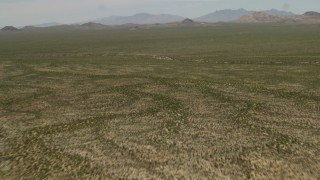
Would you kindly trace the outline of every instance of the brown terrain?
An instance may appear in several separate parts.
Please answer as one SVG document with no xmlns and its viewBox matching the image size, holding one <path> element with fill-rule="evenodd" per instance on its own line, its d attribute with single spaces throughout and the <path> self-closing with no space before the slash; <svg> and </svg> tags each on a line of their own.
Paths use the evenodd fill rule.
<svg viewBox="0 0 320 180">
<path fill-rule="evenodd" d="M 320 13 L 310 11 L 303 14 L 304 15 L 288 16 L 279 16 L 269 15 L 265 13 L 261 12 L 256 12 L 251 15 L 243 16 L 236 21 L 236 22 L 241 23 L 289 23 L 308 24 L 316 24 L 320 23 Z"/>
</svg>

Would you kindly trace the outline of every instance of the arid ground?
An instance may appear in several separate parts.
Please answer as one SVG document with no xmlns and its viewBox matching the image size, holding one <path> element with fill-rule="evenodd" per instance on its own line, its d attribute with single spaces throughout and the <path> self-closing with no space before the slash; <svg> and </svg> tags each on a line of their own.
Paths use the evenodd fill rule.
<svg viewBox="0 0 320 180">
<path fill-rule="evenodd" d="M 217 25 L 208 27 L 178 27 L 142 29 L 131 31 L 125 28 L 90 30 L 52 30 L 48 29 L 0 33 L 0 179 L 320 179 L 320 26 L 238 25 Z"/>
</svg>

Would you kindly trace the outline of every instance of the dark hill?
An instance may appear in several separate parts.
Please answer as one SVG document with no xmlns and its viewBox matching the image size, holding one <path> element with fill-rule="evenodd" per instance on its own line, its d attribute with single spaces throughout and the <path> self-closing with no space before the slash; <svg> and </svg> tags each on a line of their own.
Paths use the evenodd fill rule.
<svg viewBox="0 0 320 180">
<path fill-rule="evenodd" d="M 5 31 L 18 31 L 20 30 L 15 27 L 11 26 L 6 26 L 0 30 Z"/>
<path fill-rule="evenodd" d="M 192 24 L 196 23 L 192 20 L 188 18 L 186 19 L 185 19 L 180 23 L 185 24 Z"/>
<path fill-rule="evenodd" d="M 309 12 L 305 12 L 303 15 L 308 17 L 319 18 L 320 18 L 320 13 L 312 11 L 307 11 Z"/>
</svg>

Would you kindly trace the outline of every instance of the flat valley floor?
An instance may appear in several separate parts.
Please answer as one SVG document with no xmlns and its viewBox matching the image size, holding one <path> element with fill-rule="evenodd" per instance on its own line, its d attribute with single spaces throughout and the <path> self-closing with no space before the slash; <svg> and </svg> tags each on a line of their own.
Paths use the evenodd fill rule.
<svg viewBox="0 0 320 180">
<path fill-rule="evenodd" d="M 309 179 L 320 179 L 320 25 L 301 26 L 279 25 L 232 25 L 224 24 L 205 27 L 177 27 L 139 28 L 134 30 L 127 28 L 114 28 L 83 30 L 75 29 L 53 29 L 27 30 L 19 32 L 0 32 L 0 179 Z"/>
</svg>

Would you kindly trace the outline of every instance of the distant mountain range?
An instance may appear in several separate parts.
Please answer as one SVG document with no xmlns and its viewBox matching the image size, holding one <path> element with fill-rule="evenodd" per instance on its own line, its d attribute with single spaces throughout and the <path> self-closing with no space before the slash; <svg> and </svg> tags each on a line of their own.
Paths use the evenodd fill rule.
<svg viewBox="0 0 320 180">
<path fill-rule="evenodd" d="M 157 15 L 145 13 L 141 13 L 130 16 L 114 16 L 96 19 L 91 21 L 93 22 L 102 24 L 107 25 L 119 25 L 131 23 L 134 24 L 162 24 L 182 21 L 187 18 L 185 17 L 167 14 L 163 14 Z M 218 11 L 193 19 L 194 21 L 211 23 L 235 21 L 236 20 L 243 16 L 252 14 L 256 11 L 248 11 L 244 9 L 232 10 L 222 10 Z M 270 10 L 263 11 L 263 12 L 270 15 L 279 16 L 293 16 L 296 14 L 289 12 L 276 10 L 275 8 Z"/>
<path fill-rule="evenodd" d="M 154 24 L 158 23 L 161 24 L 175 22 L 181 21 L 185 19 L 185 17 L 177 16 L 168 14 L 164 14 L 156 15 L 145 13 L 139 13 L 141 14 L 136 14 L 132 16 L 114 16 L 102 18 L 97 19 L 92 21 L 93 22 L 102 24 L 107 25 L 119 25 L 132 23 L 133 24 Z"/>
<path fill-rule="evenodd" d="M 48 27 L 62 25 L 61 23 L 53 22 L 48 22 L 50 23 L 46 23 L 33 25 L 31 26 L 35 27 Z"/>
<path fill-rule="evenodd" d="M 238 19 L 243 16 L 247 16 L 251 15 L 256 12 L 254 11 L 248 11 L 244 9 L 230 10 L 232 9 L 225 9 L 227 10 L 222 10 L 211 13 L 194 19 L 196 21 L 212 23 L 221 22 L 227 22 L 234 21 Z M 278 16 L 294 16 L 295 14 L 290 12 L 275 10 L 277 9 L 270 9 L 272 10 L 261 11 L 264 13 L 269 15 Z"/>
<path fill-rule="evenodd" d="M 169 26 L 202 25 L 212 23 L 222 22 L 239 23 L 271 23 L 273 22 L 278 23 L 282 22 L 287 23 L 303 23 L 307 24 L 314 23 L 320 23 L 320 13 L 314 12 L 307 12 L 302 15 L 297 15 L 291 12 L 281 11 L 274 9 L 257 12 L 255 11 L 249 11 L 244 9 L 230 10 L 232 9 L 227 9 L 214 12 L 197 18 L 191 19 L 185 18 L 185 17 L 167 14 L 160 14 L 158 15 L 145 13 L 141 13 L 130 16 L 114 16 L 95 19 L 89 22 L 85 23 L 80 23 L 65 25 L 55 22 L 34 25 L 25 27 L 20 30 L 31 30 L 37 28 L 48 28 L 48 27 L 57 29 L 74 28 L 82 29 L 103 28 L 110 26 L 116 26 L 131 27 L 140 26 L 145 25 L 150 27 L 161 25 L 163 24 Z M 10 26 L 3 29 L 3 31 L 16 31 Z"/>
<path fill-rule="evenodd" d="M 236 21 L 234 22 L 243 23 L 287 23 L 306 24 L 316 24 L 320 23 L 320 13 L 309 11 L 311 12 L 307 12 L 302 15 L 286 16 L 277 16 L 268 14 L 264 12 L 256 12 L 250 15 L 246 15 L 241 17 Z"/>
</svg>

